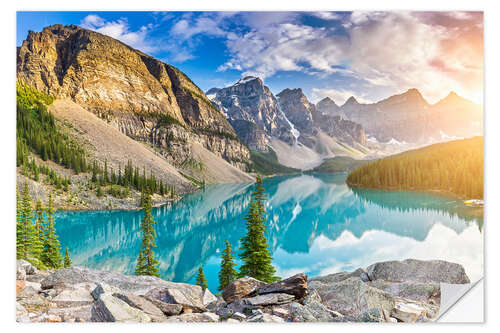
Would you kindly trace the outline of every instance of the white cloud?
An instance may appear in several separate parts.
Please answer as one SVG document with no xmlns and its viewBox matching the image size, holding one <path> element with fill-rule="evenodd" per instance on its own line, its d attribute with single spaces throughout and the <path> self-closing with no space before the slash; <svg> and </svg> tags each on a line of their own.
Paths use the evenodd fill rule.
<svg viewBox="0 0 500 333">
<path fill-rule="evenodd" d="M 251 31 L 241 36 L 235 36 L 227 39 L 227 46 L 232 56 L 230 60 L 220 66 L 218 70 L 235 69 L 240 68 L 245 71 L 242 75 L 256 75 L 264 78 L 272 75 L 281 70 L 286 71 L 302 71 L 315 70 L 330 73 L 340 71 L 335 66 L 340 62 L 347 46 L 347 39 L 341 36 L 329 35 L 327 28 L 316 28 L 304 25 L 287 23 L 276 25 L 270 25 L 260 29 Z"/>
<path fill-rule="evenodd" d="M 148 35 L 153 28 L 152 23 L 141 27 L 135 31 L 131 31 L 128 23 L 126 19 L 119 19 L 116 21 L 107 21 L 103 18 L 97 15 L 92 14 L 87 16 L 81 21 L 80 26 L 83 28 L 95 31 L 119 40 L 132 47 L 147 53 L 153 52 L 159 48 L 148 40 Z"/>
<path fill-rule="evenodd" d="M 315 16 L 324 20 L 338 20 L 342 19 L 342 16 L 339 14 L 335 12 L 329 11 L 324 11 L 320 12 L 315 12 L 309 13 L 314 16 Z"/>
</svg>

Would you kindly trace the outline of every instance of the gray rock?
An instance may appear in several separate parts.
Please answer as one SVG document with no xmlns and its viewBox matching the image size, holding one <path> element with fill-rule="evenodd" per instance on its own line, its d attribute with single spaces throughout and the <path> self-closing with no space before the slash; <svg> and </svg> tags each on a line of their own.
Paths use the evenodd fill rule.
<svg viewBox="0 0 500 333">
<path fill-rule="evenodd" d="M 42 280 L 51 274 L 53 273 L 49 271 L 43 271 L 39 270 L 36 274 L 26 276 L 26 281 L 41 283 Z"/>
<path fill-rule="evenodd" d="M 80 306 L 57 308 L 49 308 L 47 312 L 48 314 L 55 315 L 61 318 L 65 322 L 90 322 L 92 317 L 92 311 L 93 305 L 84 305 Z"/>
<path fill-rule="evenodd" d="M 125 275 L 117 273 L 96 270 L 84 267 L 74 266 L 70 268 L 59 269 L 42 280 L 41 285 L 43 289 L 49 289 L 58 286 L 65 287 L 80 283 L 89 282 L 97 284 L 106 284 L 113 287 L 116 287 L 122 291 L 138 295 L 145 294 L 152 289 L 162 287 L 174 287 L 178 285 L 189 285 L 180 283 L 176 283 L 165 281 L 159 278 L 150 276 L 139 276 Z"/>
<path fill-rule="evenodd" d="M 205 312 L 201 313 L 195 313 L 183 314 L 176 316 L 172 316 L 167 319 L 166 322 L 218 322 L 219 320 L 219 316 L 213 313 L 209 312 Z"/>
<path fill-rule="evenodd" d="M 369 280 L 367 273 L 363 269 L 359 268 L 354 271 L 350 272 L 341 272 L 318 277 L 310 278 L 308 281 L 308 287 L 313 289 L 321 285 L 326 284 L 330 284 L 339 282 L 343 281 L 352 277 L 358 277 L 364 282 Z"/>
<path fill-rule="evenodd" d="M 163 311 L 161 310 L 152 303 L 145 298 L 128 293 L 114 293 L 113 296 L 120 299 L 132 307 L 140 310 L 145 313 L 151 317 L 153 321 L 163 321 L 165 318 Z"/>
<path fill-rule="evenodd" d="M 25 287 L 23 290 L 16 295 L 16 299 L 21 305 L 26 306 L 34 306 L 38 307 L 43 306 L 48 304 L 48 301 L 42 296 L 32 287 Z"/>
<path fill-rule="evenodd" d="M 464 268 L 459 264 L 438 260 L 424 261 L 412 259 L 408 259 L 403 261 L 389 261 L 373 264 L 366 269 L 370 280 L 383 280 L 395 282 L 410 282 L 408 281 L 427 283 L 437 283 L 462 284 L 471 283 L 465 272 Z"/>
<path fill-rule="evenodd" d="M 245 320 L 247 317 L 247 316 L 240 312 L 236 312 L 232 314 L 231 318 L 234 319 L 241 321 Z"/>
<path fill-rule="evenodd" d="M 206 312 L 205 302 L 208 299 L 212 299 L 213 302 L 218 300 L 212 295 L 208 289 L 203 291 L 201 287 L 187 284 L 175 283 L 168 287 L 151 289 L 146 295 L 147 297 L 159 300 L 166 303 L 175 304 L 179 304 L 183 306 L 184 310 L 189 309 L 195 312 Z"/>
<path fill-rule="evenodd" d="M 150 302 L 154 304 L 157 308 L 161 310 L 164 315 L 169 316 L 179 315 L 182 311 L 183 310 L 183 306 L 179 304 L 172 304 L 166 303 L 156 299 L 145 297 L 147 296 L 141 296 L 143 297 Z"/>
<path fill-rule="evenodd" d="M 440 304 L 440 283 L 405 282 L 398 283 L 396 282 L 390 282 L 383 280 L 376 280 L 368 283 L 368 285 L 390 293 L 395 296 L 410 299 L 417 300 L 434 304 Z"/>
<path fill-rule="evenodd" d="M 27 317 L 28 315 L 28 311 L 18 302 L 16 302 L 16 317 Z"/>
<path fill-rule="evenodd" d="M 101 294 L 98 300 L 93 304 L 91 321 L 102 322 L 151 322 L 151 318 L 141 311 L 128 305 L 127 303 L 109 294 Z"/>
<path fill-rule="evenodd" d="M 307 277 L 304 273 L 300 273 L 293 276 L 283 280 L 260 287 L 257 291 L 258 295 L 273 293 L 283 293 L 292 295 L 299 299 L 305 296 L 307 289 Z"/>
<path fill-rule="evenodd" d="M 25 271 L 26 275 L 32 275 L 37 273 L 37 269 L 32 264 L 25 260 L 21 259 L 19 260 L 17 260 L 16 265 L 17 263 L 17 267 L 19 267 Z"/>
<path fill-rule="evenodd" d="M 341 317 L 343 316 L 339 313 L 331 310 L 327 308 L 319 302 L 313 300 L 304 305 L 302 305 L 296 302 L 292 303 L 289 308 L 291 320 L 295 322 L 330 322 L 334 320 L 334 318 Z"/>
<path fill-rule="evenodd" d="M 288 318 L 290 314 L 290 310 L 286 308 L 282 307 L 273 307 L 271 311 L 272 314 L 276 316 L 280 317 L 284 319 Z"/>
<path fill-rule="evenodd" d="M 16 268 L 16 280 L 22 280 L 22 281 L 26 280 L 26 273 L 23 267 L 18 264 Z"/>
<path fill-rule="evenodd" d="M 109 294 L 118 293 L 122 291 L 120 289 L 116 287 L 110 286 L 104 283 L 98 283 L 96 287 L 92 290 L 91 294 L 92 296 L 95 300 L 99 299 L 100 295 L 105 293 Z"/>
<path fill-rule="evenodd" d="M 361 312 L 373 308 L 380 308 L 387 311 L 391 311 L 394 306 L 394 296 L 389 293 L 383 291 L 372 287 L 363 282 L 359 277 L 352 277 L 336 283 L 326 284 L 321 284 L 317 290 L 324 304 L 330 309 L 352 317 L 358 317 Z"/>
<path fill-rule="evenodd" d="M 316 289 L 310 289 L 309 291 L 308 289 L 308 294 L 306 295 L 302 301 L 302 305 L 306 305 L 313 301 L 321 303 L 322 301 L 320 296 Z"/>
<path fill-rule="evenodd" d="M 361 312 L 357 319 L 358 321 L 363 322 L 385 322 L 384 314 L 383 314 L 382 310 L 376 308 L 372 308 Z"/>
<path fill-rule="evenodd" d="M 248 322 L 265 322 L 282 323 L 284 322 L 283 318 L 273 315 L 266 313 L 261 313 L 263 314 L 259 314 L 249 317 L 247 321 Z"/>
<path fill-rule="evenodd" d="M 245 298 L 243 301 L 245 304 L 253 306 L 261 306 L 276 305 L 288 303 L 293 301 L 295 297 L 291 295 L 283 293 L 276 293 L 274 294 L 268 294 L 260 295 L 249 298 Z"/>
<path fill-rule="evenodd" d="M 222 296 L 227 303 L 231 303 L 236 299 L 244 297 L 253 293 L 257 291 L 261 287 L 267 284 L 266 283 L 250 277 L 244 277 L 235 280 L 228 284 L 224 290 Z"/>
<path fill-rule="evenodd" d="M 93 303 L 94 299 L 91 294 L 91 290 L 95 289 L 95 284 L 78 284 L 71 288 L 62 290 L 59 294 L 52 299 L 52 301 L 61 307 L 63 307 L 89 305 Z"/>
</svg>

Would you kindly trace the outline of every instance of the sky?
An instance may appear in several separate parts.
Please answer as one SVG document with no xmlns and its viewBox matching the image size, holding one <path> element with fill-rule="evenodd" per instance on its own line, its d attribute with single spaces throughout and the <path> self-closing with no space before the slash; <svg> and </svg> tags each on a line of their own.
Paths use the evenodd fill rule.
<svg viewBox="0 0 500 333">
<path fill-rule="evenodd" d="M 352 95 L 360 102 L 371 103 L 416 87 L 430 103 L 435 103 L 452 91 L 481 105 L 483 100 L 483 12 L 404 12 L 400 11 L 382 12 L 367 11 L 344 12 L 90 12 L 73 12 L 17 12 L 17 46 L 21 45 L 29 30 L 39 32 L 46 26 L 54 24 L 73 24 L 105 34 L 181 69 L 204 91 L 214 87 L 225 87 L 248 75 L 259 76 L 275 95 L 286 88 L 301 88 L 312 103 L 329 96 L 340 106 Z"/>
</svg>

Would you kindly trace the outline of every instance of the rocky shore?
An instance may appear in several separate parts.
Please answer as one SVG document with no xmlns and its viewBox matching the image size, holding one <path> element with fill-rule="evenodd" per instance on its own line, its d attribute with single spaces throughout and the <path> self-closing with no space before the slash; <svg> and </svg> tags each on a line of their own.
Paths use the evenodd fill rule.
<svg viewBox="0 0 500 333">
<path fill-rule="evenodd" d="M 40 271 L 24 260 L 17 260 L 16 285 L 16 321 L 21 322 L 226 322 L 230 323 L 253 322 L 424 322 L 435 320 L 439 312 L 440 298 L 440 283 L 462 284 L 471 283 L 461 265 L 444 261 L 424 261 L 409 259 L 402 261 L 392 261 L 376 263 L 364 269 L 360 268 L 351 272 L 342 272 L 319 277 L 310 278 L 301 273 L 275 283 L 268 284 L 249 277 L 240 278 L 230 283 L 220 296 L 215 296 L 208 290 L 203 291 L 199 286 L 182 283 L 176 283 L 149 276 L 132 276 L 80 267 L 74 267 L 52 271 Z"/>
</svg>

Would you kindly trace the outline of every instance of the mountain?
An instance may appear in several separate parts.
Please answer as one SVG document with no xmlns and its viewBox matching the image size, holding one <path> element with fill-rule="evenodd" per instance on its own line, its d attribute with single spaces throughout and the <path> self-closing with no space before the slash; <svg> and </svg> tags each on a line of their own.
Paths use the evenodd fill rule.
<svg viewBox="0 0 500 333">
<path fill-rule="evenodd" d="M 249 76 L 240 80 L 233 85 L 225 88 L 212 88 L 205 93 L 216 107 L 224 113 L 241 140 L 247 144 L 250 148 L 259 152 L 269 152 L 276 155 L 278 162 L 290 168 L 308 169 L 319 165 L 324 157 L 332 157 L 338 154 L 363 157 L 366 149 L 363 145 L 366 141 L 363 128 L 358 124 L 340 117 L 322 113 L 309 101 L 300 88 L 296 89 L 286 89 L 275 96 L 260 78 Z"/>
<path fill-rule="evenodd" d="M 270 137 L 275 137 L 288 143 L 293 145 L 294 139 L 291 126 L 284 116 L 275 97 L 267 86 L 265 86 L 260 78 L 249 76 L 239 80 L 233 85 L 222 89 L 214 88 L 207 91 L 207 95 L 213 103 L 219 107 L 233 126 L 240 139 L 244 142 L 252 149 L 259 151 L 267 151 Z"/>
<path fill-rule="evenodd" d="M 325 97 L 325 98 L 321 100 L 316 104 L 316 108 L 323 114 L 331 116 L 344 116 L 344 115 L 339 106 L 329 97 Z"/>
<path fill-rule="evenodd" d="M 354 97 L 350 97 L 339 109 L 346 118 L 362 125 L 368 135 L 380 142 L 391 142 L 425 144 L 453 137 L 463 137 L 480 134 L 482 130 L 482 114 L 480 106 L 473 103 L 452 93 L 444 99 L 433 105 L 429 104 L 417 89 L 410 89 L 403 93 L 393 96 L 372 104 L 361 104 Z"/>
<path fill-rule="evenodd" d="M 314 148 L 317 143 L 317 138 L 320 131 L 331 137 L 337 139 L 341 142 L 351 145 L 361 144 L 362 145 L 366 143 L 366 139 L 363 127 L 352 121 L 343 119 L 341 116 L 334 116 L 322 113 L 318 110 L 316 106 L 309 101 L 300 88 L 295 89 L 285 89 L 277 95 L 281 106 L 288 119 L 294 123 L 301 133 L 299 140 L 310 148 Z"/>
<path fill-rule="evenodd" d="M 38 90 L 54 96 L 58 99 L 70 100 L 103 120 L 131 138 L 152 147 L 171 164 L 188 174 L 195 175 L 187 168 L 183 168 L 193 159 L 200 159 L 201 164 L 210 164 L 214 158 L 238 168 L 243 171 L 249 169 L 250 153 L 246 146 L 239 141 L 232 127 L 221 112 L 212 104 L 204 93 L 180 70 L 132 48 L 113 38 L 73 25 L 55 25 L 44 28 L 40 33 L 30 31 L 26 39 L 17 51 L 17 79 Z M 201 154 L 200 149 L 209 152 Z M 250 179 L 244 175 L 241 179 Z"/>
</svg>

